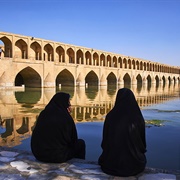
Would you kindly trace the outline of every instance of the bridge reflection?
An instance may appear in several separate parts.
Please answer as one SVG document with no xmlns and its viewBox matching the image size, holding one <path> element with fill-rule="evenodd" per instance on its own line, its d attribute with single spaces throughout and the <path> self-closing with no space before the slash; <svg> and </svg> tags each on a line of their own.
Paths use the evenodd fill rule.
<svg viewBox="0 0 180 180">
<path fill-rule="evenodd" d="M 73 118 L 76 123 L 81 122 L 86 122 L 103 121 L 106 115 L 113 107 L 116 96 L 117 90 L 122 87 L 110 86 L 106 89 L 94 87 L 83 88 L 79 87 L 67 87 L 63 89 L 47 88 L 49 89 L 27 89 L 23 92 L 15 92 L 11 90 L 0 91 L 0 124 L 1 122 L 0 131 L 1 136 L 0 139 L 1 146 L 7 146 L 12 147 L 21 144 L 22 140 L 30 137 L 36 122 L 39 113 L 45 106 L 57 91 L 63 91 L 71 93 L 72 115 Z M 161 86 L 157 87 L 155 86 L 138 88 L 137 86 L 131 86 L 131 88 L 134 93 L 136 97 L 137 101 L 141 108 L 151 105 L 160 103 L 180 97 L 180 85 L 176 84 L 175 86 Z"/>
</svg>

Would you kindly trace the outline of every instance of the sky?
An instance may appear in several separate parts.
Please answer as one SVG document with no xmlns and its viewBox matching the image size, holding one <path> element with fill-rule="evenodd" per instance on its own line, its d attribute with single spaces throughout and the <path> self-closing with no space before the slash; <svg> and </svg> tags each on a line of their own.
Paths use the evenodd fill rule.
<svg viewBox="0 0 180 180">
<path fill-rule="evenodd" d="M 180 0 L 0 0 L 0 32 L 6 32 L 45 39 L 63 43 L 86 47 L 133 57 L 169 65 L 174 66 L 180 66 Z"/>
</svg>

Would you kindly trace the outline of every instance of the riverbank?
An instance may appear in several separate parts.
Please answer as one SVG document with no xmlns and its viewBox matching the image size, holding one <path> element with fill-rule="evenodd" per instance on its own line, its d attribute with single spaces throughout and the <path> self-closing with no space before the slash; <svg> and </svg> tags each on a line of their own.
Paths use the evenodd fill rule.
<svg viewBox="0 0 180 180">
<path fill-rule="evenodd" d="M 65 163 L 43 163 L 36 160 L 33 155 L 29 152 L 19 150 L 15 150 L 11 148 L 0 147 L 0 179 L 4 179 L 9 180 L 7 179 L 20 180 L 31 180 L 35 179 L 48 180 L 76 180 L 80 179 L 85 180 L 163 180 L 180 180 L 180 171 L 171 171 L 167 170 L 157 169 L 146 167 L 145 171 L 137 176 L 125 177 L 117 177 L 108 175 L 102 172 L 99 165 L 95 161 L 93 162 L 77 159 L 73 159 Z"/>
</svg>

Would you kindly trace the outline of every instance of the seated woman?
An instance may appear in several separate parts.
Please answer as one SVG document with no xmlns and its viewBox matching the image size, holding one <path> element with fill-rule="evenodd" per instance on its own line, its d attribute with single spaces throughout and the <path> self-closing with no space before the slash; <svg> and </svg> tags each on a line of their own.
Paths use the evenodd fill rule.
<svg viewBox="0 0 180 180">
<path fill-rule="evenodd" d="M 146 150 L 145 125 L 145 122 L 141 112 L 134 95 L 132 91 L 126 88 L 123 88 L 118 90 L 114 107 L 107 115 L 105 119 L 103 130 L 103 137 L 101 146 L 102 148 L 102 153 L 99 158 L 98 162 L 101 167 L 102 171 L 110 175 L 121 176 L 126 177 L 135 175 L 141 172 L 145 169 L 146 163 L 146 158 L 145 154 Z"/>
<path fill-rule="evenodd" d="M 45 162 L 60 163 L 65 162 L 70 159 L 75 158 L 85 159 L 85 143 L 83 139 L 78 139 L 76 127 L 74 122 L 70 114 L 70 95 L 66 93 L 60 92 L 55 94 L 45 108 L 40 114 L 37 119 L 35 127 L 32 133 L 31 142 L 31 149 L 33 153 L 37 160 Z"/>
</svg>

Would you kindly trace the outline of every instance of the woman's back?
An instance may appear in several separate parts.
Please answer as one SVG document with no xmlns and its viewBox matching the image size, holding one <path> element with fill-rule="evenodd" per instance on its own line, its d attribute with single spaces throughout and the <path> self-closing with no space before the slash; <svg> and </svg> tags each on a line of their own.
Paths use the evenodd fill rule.
<svg viewBox="0 0 180 180">
<path fill-rule="evenodd" d="M 146 159 L 145 154 L 146 150 L 145 131 L 145 126 L 144 119 L 142 115 L 138 105 L 133 94 L 129 89 L 123 88 L 118 91 L 114 108 L 107 114 L 104 124 L 103 133 L 103 138 L 101 146 L 103 151 L 99 159 L 99 163 L 103 171 L 108 174 L 119 176 L 129 176 L 137 174 L 143 171 L 145 167 L 146 163 Z"/>
</svg>

